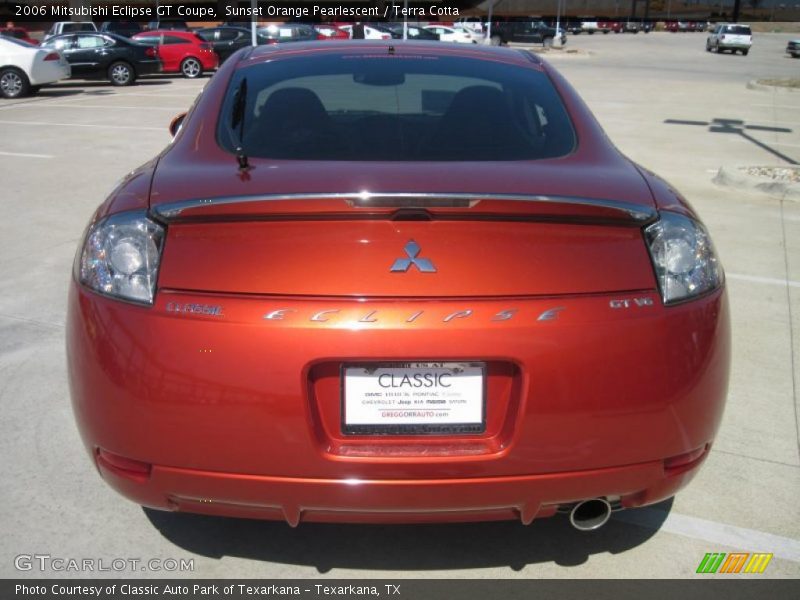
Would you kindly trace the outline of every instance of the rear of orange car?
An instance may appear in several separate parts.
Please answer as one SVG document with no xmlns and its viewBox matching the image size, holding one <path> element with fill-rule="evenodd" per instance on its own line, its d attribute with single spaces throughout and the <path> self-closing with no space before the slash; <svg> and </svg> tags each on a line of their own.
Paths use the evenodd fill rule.
<svg viewBox="0 0 800 600">
<path fill-rule="evenodd" d="M 460 50 L 425 44 L 351 43 L 244 51 L 211 81 L 170 148 L 125 181 L 99 210 L 79 251 L 70 296 L 67 342 L 73 401 L 80 432 L 105 481 L 140 504 L 168 510 L 300 521 L 406 522 L 518 519 L 526 523 L 562 510 L 583 530 L 601 526 L 612 510 L 654 503 L 673 495 L 693 477 L 713 442 L 725 401 L 729 359 L 728 312 L 722 273 L 706 230 L 688 206 L 658 179 L 633 165 L 611 146 L 577 95 L 552 69 L 524 53 L 500 49 Z M 457 127 L 472 113 L 471 128 Z"/>
</svg>

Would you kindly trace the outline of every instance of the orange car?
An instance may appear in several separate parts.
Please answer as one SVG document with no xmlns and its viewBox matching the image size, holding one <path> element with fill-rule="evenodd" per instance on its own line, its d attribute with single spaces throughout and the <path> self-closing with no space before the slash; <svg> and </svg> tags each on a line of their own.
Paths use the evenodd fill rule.
<svg viewBox="0 0 800 600">
<path fill-rule="evenodd" d="M 107 483 L 134 502 L 165 510 L 282 520 L 404 523 L 514 519 L 525 523 L 563 511 L 580 530 L 597 529 L 612 511 L 651 504 L 672 496 L 692 479 L 709 452 L 721 419 L 728 381 L 730 332 L 723 272 L 706 229 L 690 206 L 662 180 L 628 160 L 614 147 L 572 87 L 549 65 L 527 50 L 417 42 L 359 40 L 262 46 L 237 52 L 210 81 L 189 114 L 173 122 L 174 141 L 153 160 L 128 176 L 98 209 L 77 254 L 68 310 L 67 349 L 74 412 L 87 450 Z"/>
</svg>

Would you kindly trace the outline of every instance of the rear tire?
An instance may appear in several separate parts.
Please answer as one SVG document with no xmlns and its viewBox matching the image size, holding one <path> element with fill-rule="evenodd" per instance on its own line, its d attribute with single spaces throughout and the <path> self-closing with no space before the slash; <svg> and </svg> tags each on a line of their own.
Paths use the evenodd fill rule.
<svg viewBox="0 0 800 600">
<path fill-rule="evenodd" d="M 186 78 L 191 79 L 200 77 L 203 73 L 203 67 L 199 60 L 193 57 L 188 57 L 182 61 L 180 67 L 182 75 Z"/>
<path fill-rule="evenodd" d="M 26 74 L 22 70 L 11 67 L 0 70 L 0 97 L 9 99 L 13 99 L 27 96 L 30 92 L 30 83 Z"/>
<path fill-rule="evenodd" d="M 135 72 L 133 68 L 130 64 L 123 61 L 114 62 L 109 68 L 108 75 L 109 80 L 113 86 L 128 86 L 133 84 L 136 78 Z"/>
<path fill-rule="evenodd" d="M 741 51 L 743 55 L 743 56 L 747 56 L 749 52 L 749 50 L 743 50 Z"/>
</svg>

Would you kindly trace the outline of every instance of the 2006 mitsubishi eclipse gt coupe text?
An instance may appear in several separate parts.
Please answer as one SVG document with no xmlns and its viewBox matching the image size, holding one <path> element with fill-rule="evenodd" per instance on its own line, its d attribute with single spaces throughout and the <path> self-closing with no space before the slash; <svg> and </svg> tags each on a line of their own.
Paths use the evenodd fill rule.
<svg viewBox="0 0 800 600">
<path fill-rule="evenodd" d="M 299 521 L 404 522 L 534 519 L 565 511 L 578 529 L 597 529 L 613 510 L 652 504 L 672 496 L 696 474 L 715 438 L 726 396 L 729 366 L 729 318 L 722 269 L 706 230 L 691 207 L 666 183 L 619 154 L 571 86 L 548 63 L 523 50 L 416 42 L 353 41 L 336 44 L 303 43 L 239 50 L 211 79 L 161 155 L 127 176 L 95 213 L 77 254 L 69 304 L 67 346 L 74 413 L 86 446 L 107 484 L 139 504 L 166 510 Z"/>
</svg>

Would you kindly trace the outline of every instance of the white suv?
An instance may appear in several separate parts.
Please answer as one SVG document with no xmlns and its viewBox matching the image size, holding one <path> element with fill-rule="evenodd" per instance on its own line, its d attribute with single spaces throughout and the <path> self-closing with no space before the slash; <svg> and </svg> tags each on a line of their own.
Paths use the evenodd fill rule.
<svg viewBox="0 0 800 600">
<path fill-rule="evenodd" d="M 734 54 L 739 50 L 743 55 L 747 55 L 752 45 L 752 32 L 749 25 L 718 23 L 708 36 L 706 43 L 706 50 L 710 52 L 714 50 L 719 53 L 729 50 Z"/>
</svg>

